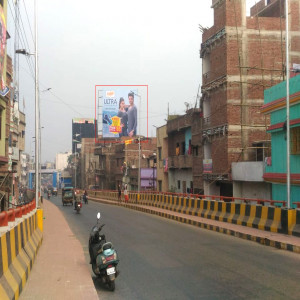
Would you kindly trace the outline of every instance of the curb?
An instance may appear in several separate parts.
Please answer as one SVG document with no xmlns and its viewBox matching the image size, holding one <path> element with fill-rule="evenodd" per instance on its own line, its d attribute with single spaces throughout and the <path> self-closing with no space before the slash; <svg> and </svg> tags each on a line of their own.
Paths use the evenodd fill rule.
<svg viewBox="0 0 300 300">
<path fill-rule="evenodd" d="M 89 200 L 106 204 L 121 206 L 139 211 L 150 214 L 158 215 L 159 216 L 190 225 L 196 226 L 202 228 L 229 235 L 258 243 L 266 246 L 270 246 L 278 249 L 285 250 L 300 254 L 300 247 L 298 246 L 283 242 L 281 242 L 267 238 L 260 237 L 253 235 L 249 234 L 245 234 L 235 230 L 223 228 L 223 227 L 215 225 L 211 225 L 204 222 L 190 220 L 189 218 L 175 216 L 166 212 L 161 212 L 153 210 L 150 208 L 146 208 L 138 206 L 134 204 L 126 204 L 122 201 L 121 203 L 110 200 L 101 199 L 90 197 L 89 196 Z"/>
<path fill-rule="evenodd" d="M 37 211 L 34 214 L 24 219 L 13 228 L 0 237 L 0 299 L 18 299 L 27 281 L 38 251 L 42 243 L 43 235 L 41 231 L 38 227 L 38 222 Z"/>
</svg>

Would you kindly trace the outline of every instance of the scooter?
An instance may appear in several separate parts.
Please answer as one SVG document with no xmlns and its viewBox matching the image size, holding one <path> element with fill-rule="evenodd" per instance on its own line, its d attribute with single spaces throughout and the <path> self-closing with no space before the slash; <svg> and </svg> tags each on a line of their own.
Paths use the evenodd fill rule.
<svg viewBox="0 0 300 300">
<path fill-rule="evenodd" d="M 97 224 L 92 228 L 89 239 L 89 244 L 90 262 L 92 265 L 92 269 L 95 275 L 100 278 L 103 283 L 108 285 L 109 290 L 114 291 L 115 289 L 115 280 L 119 273 L 117 269 L 117 265 L 119 261 L 116 250 L 114 248 L 112 242 L 107 242 L 104 234 L 100 234 L 102 229 L 105 224 L 100 225 L 98 223 L 100 219 L 100 211 L 97 214 Z"/>
<path fill-rule="evenodd" d="M 50 196 L 50 191 L 48 191 L 47 194 L 48 199 L 50 199 L 51 195 Z"/>
</svg>

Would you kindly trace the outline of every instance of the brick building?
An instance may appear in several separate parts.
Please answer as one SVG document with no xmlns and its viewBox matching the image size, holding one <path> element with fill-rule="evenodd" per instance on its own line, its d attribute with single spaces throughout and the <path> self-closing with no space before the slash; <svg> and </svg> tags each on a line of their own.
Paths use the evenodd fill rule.
<svg viewBox="0 0 300 300">
<path fill-rule="evenodd" d="M 167 125 L 163 125 L 163 126 L 157 128 L 156 134 L 157 138 L 157 189 L 158 191 L 167 192 L 169 191 L 168 182 L 168 140 L 167 129 Z"/>
<path fill-rule="evenodd" d="M 98 164 L 99 161 L 97 156 L 94 154 L 95 144 L 95 138 L 82 138 L 81 141 L 81 149 L 79 163 L 78 173 L 79 177 L 78 176 L 79 187 L 83 189 L 89 189 L 92 187 L 96 188 L 97 186 L 96 178 L 95 174 L 95 170 L 99 167 Z"/>
<path fill-rule="evenodd" d="M 204 159 L 206 171 L 203 175 L 204 194 L 209 194 L 233 196 L 235 188 L 232 179 L 232 162 L 256 161 L 257 157 L 257 144 L 261 145 L 270 140 L 270 136 L 266 133 L 266 129 L 269 124 L 269 117 L 260 113 L 260 108 L 263 104 L 264 99 L 263 90 L 270 87 L 285 79 L 285 30 L 284 1 L 276 0 L 260 1 L 256 6 L 251 8 L 251 16 L 246 17 L 246 0 L 212 0 L 212 7 L 214 14 L 214 25 L 208 29 L 203 29 L 202 42 L 200 52 L 203 66 L 202 71 L 202 96 L 201 103 L 204 118 L 202 135 Z M 299 16 L 299 0 L 290 0 L 290 27 L 291 63 L 300 63 Z M 242 187 L 247 177 L 242 176 L 236 180 L 236 188 L 240 196 Z M 266 188 L 262 181 L 260 189 Z"/>
<path fill-rule="evenodd" d="M 139 155 L 138 143 L 134 141 L 130 144 L 125 145 L 125 140 L 116 142 L 115 140 L 106 140 L 105 143 L 98 143 L 93 152 L 99 157 L 98 167 L 95 171 L 96 179 L 100 189 L 117 189 L 118 185 L 122 185 L 127 184 L 129 190 L 138 190 L 138 177 Z M 141 142 L 141 152 L 140 167 L 141 169 L 154 168 L 154 165 L 150 163 L 153 158 L 153 153 L 156 153 L 156 138 L 149 138 Z M 154 181 L 156 182 L 156 177 Z"/>
<path fill-rule="evenodd" d="M 168 184 L 169 190 L 173 192 L 186 193 L 188 192 L 203 193 L 202 172 L 202 120 L 201 113 L 199 108 L 195 108 L 187 111 L 185 115 L 174 117 L 176 118 L 171 118 L 167 121 L 168 161 Z"/>
</svg>

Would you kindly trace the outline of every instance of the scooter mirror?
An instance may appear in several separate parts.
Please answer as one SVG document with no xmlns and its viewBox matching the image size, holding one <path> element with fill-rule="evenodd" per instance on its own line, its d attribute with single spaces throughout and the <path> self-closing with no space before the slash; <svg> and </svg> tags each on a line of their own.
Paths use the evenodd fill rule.
<svg viewBox="0 0 300 300">
<path fill-rule="evenodd" d="M 98 212 L 97 214 L 97 218 L 99 221 L 100 217 L 100 212 Z"/>
</svg>

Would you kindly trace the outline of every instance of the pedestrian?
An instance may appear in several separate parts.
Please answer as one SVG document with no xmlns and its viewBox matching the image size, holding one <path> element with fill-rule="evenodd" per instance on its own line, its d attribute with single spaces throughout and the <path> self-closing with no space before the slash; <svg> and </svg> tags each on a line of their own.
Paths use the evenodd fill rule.
<svg viewBox="0 0 300 300">
<path fill-rule="evenodd" d="M 86 204 L 88 203 L 88 197 L 87 190 L 85 190 L 83 194 L 83 199 Z"/>
<path fill-rule="evenodd" d="M 128 203 L 128 195 L 127 184 L 124 189 L 124 198 L 126 203 Z"/>
<path fill-rule="evenodd" d="M 118 202 L 121 202 L 121 187 L 122 186 L 118 185 Z"/>
</svg>

